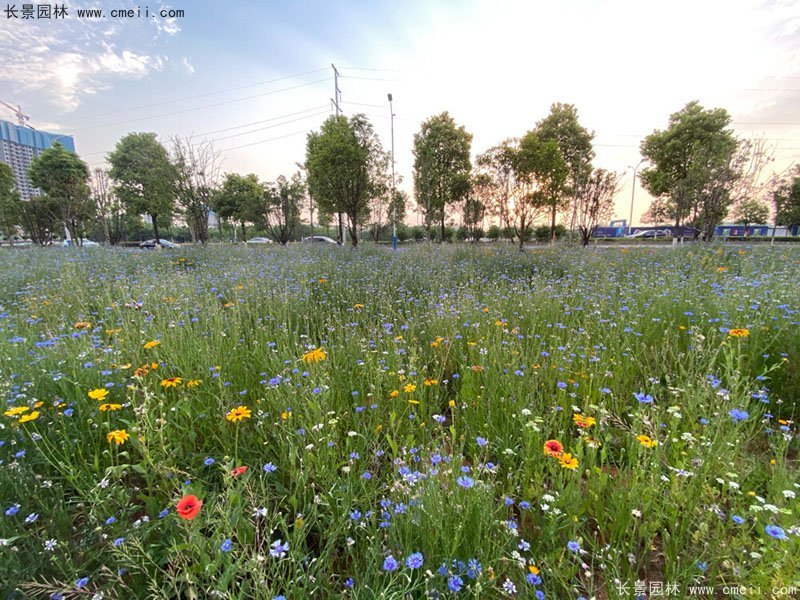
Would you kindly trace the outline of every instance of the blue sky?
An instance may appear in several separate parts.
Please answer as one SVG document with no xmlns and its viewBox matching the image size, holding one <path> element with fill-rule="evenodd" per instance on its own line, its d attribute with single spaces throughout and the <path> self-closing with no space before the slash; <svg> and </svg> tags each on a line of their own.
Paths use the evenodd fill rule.
<svg viewBox="0 0 800 600">
<path fill-rule="evenodd" d="M 766 136 L 776 147 L 776 169 L 800 158 L 800 5 L 797 0 L 768 0 L 643 2 L 631 0 L 496 1 L 320 2 L 211 2 L 192 0 L 162 6 L 186 11 L 182 19 L 77 19 L 77 8 L 147 7 L 154 13 L 163 7 L 158 3 L 67 1 L 70 17 L 62 21 L 0 19 L 0 99 L 21 105 L 35 127 L 74 134 L 78 151 L 92 167 L 100 166 L 117 140 L 128 131 L 155 131 L 166 142 L 172 134 L 213 140 L 222 157 L 222 171 L 254 172 L 266 180 L 291 173 L 304 157 L 305 133 L 317 127 L 329 113 L 333 89 L 331 61 L 340 69 L 344 113 L 365 112 L 389 147 L 388 91 L 394 95 L 397 168 L 411 191 L 412 139 L 422 119 L 446 109 L 474 135 L 474 154 L 508 137 L 524 134 L 558 101 L 574 103 L 585 126 L 596 132 L 597 165 L 620 171 L 639 162 L 638 143 L 690 100 L 729 109 L 740 136 Z M 631 193 L 629 171 L 618 199 L 618 216 L 627 216 Z M 636 214 L 647 209 L 647 195 L 638 187 Z"/>
</svg>

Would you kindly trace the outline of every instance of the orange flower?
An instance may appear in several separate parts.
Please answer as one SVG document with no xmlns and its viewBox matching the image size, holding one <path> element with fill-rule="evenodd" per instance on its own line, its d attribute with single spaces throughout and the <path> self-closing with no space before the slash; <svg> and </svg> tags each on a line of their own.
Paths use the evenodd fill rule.
<svg viewBox="0 0 800 600">
<path fill-rule="evenodd" d="M 390 391 L 389 395 L 391 398 L 395 398 L 398 397 L 399 393 L 399 392 L 397 389 Z"/>
<path fill-rule="evenodd" d="M 161 341 L 157 340 L 154 340 L 147 342 L 142 346 L 146 349 L 151 349 L 159 345 Z"/>
<path fill-rule="evenodd" d="M 180 518 L 186 520 L 192 520 L 198 515 L 203 504 L 195 495 L 187 495 L 179 500 L 176 506 L 177 513 Z"/>
<path fill-rule="evenodd" d="M 241 466 L 232 469 L 231 474 L 232 477 L 236 477 L 243 474 L 247 471 L 248 467 L 246 466 Z"/>
<path fill-rule="evenodd" d="M 734 328 L 736 329 L 731 329 L 728 333 L 729 336 L 734 337 L 749 337 L 749 330 L 745 328 Z"/>
<path fill-rule="evenodd" d="M 563 445 L 559 441 L 551 439 L 545 442 L 544 447 L 544 455 L 557 458 L 561 456 L 563 452 Z"/>
<path fill-rule="evenodd" d="M 160 384 L 163 388 L 176 387 L 182 383 L 182 377 L 172 377 L 170 378 L 166 378 L 161 381 Z"/>
<path fill-rule="evenodd" d="M 186 382 L 186 387 L 188 388 L 192 388 L 197 387 L 202 384 L 202 380 L 193 379 Z"/>
<path fill-rule="evenodd" d="M 439 380 L 428 378 L 426 378 L 423 382 L 425 386 L 429 387 L 437 384 Z"/>
<path fill-rule="evenodd" d="M 123 407 L 119 404 L 113 403 L 105 403 L 100 405 L 99 409 L 104 412 L 107 411 L 114 411 L 119 410 Z"/>
<path fill-rule="evenodd" d="M 657 440 L 655 440 L 646 435 L 643 434 L 636 437 L 637 441 L 642 445 L 647 448 L 652 448 L 659 444 L 658 443 Z"/>
</svg>

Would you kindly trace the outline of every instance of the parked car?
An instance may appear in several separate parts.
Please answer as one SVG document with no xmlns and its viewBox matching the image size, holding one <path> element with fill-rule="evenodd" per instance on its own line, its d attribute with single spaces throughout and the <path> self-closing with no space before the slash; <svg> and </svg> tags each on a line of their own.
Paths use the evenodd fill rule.
<svg viewBox="0 0 800 600">
<path fill-rule="evenodd" d="M 98 247 L 102 244 L 100 244 L 91 240 L 85 239 L 81 239 L 80 243 L 82 247 Z M 78 245 L 74 239 L 64 239 L 61 245 L 64 247 L 76 246 Z"/>
<path fill-rule="evenodd" d="M 153 249 L 156 247 L 156 239 L 150 239 L 140 243 L 139 246 L 140 248 Z M 164 239 L 159 239 L 159 242 L 162 248 L 179 248 L 179 245 Z"/>
<path fill-rule="evenodd" d="M 310 236 L 302 239 L 302 243 L 324 243 L 328 244 L 339 245 L 339 242 L 327 236 L 316 235 L 314 236 Z"/>
<path fill-rule="evenodd" d="M 244 243 L 251 244 L 272 244 L 273 240 L 269 238 L 265 237 L 255 237 L 245 241 L 247 242 Z"/>
<path fill-rule="evenodd" d="M 634 233 L 626 236 L 628 238 L 649 238 L 668 237 L 672 237 L 672 232 L 668 229 L 661 230 L 641 230 Z"/>
</svg>

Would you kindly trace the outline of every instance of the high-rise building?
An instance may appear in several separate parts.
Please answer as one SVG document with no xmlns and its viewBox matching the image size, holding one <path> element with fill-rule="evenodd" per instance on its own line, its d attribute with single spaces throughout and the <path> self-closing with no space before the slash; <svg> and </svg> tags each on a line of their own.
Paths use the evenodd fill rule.
<svg viewBox="0 0 800 600">
<path fill-rule="evenodd" d="M 29 200 L 40 193 L 38 189 L 32 186 L 27 176 L 27 171 L 33 159 L 39 156 L 43 150 L 51 147 L 53 143 L 57 141 L 66 149 L 75 152 L 74 137 L 65 135 L 46 132 L 0 120 L 0 161 L 9 165 L 12 169 L 16 181 L 16 185 L 22 199 Z"/>
</svg>

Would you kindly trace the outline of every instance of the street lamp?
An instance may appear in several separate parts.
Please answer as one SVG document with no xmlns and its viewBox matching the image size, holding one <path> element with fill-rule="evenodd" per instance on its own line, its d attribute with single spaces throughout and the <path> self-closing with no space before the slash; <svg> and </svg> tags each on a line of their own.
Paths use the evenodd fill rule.
<svg viewBox="0 0 800 600">
<path fill-rule="evenodd" d="M 392 246 L 394 252 L 397 248 L 396 219 L 396 206 L 395 202 L 396 198 L 395 181 L 395 164 L 394 141 L 394 137 L 393 122 L 394 116 L 392 105 L 393 98 L 391 92 L 387 95 L 390 107 L 391 133 L 391 151 L 392 173 L 392 194 L 391 198 L 392 210 Z"/>
<path fill-rule="evenodd" d="M 626 167 L 629 169 L 633 169 L 633 177 L 631 199 L 631 204 L 628 224 L 628 228 L 627 235 L 631 235 L 633 209 L 635 193 L 636 179 L 636 175 L 639 168 L 646 159 L 642 159 L 635 167 L 630 166 Z"/>
</svg>

